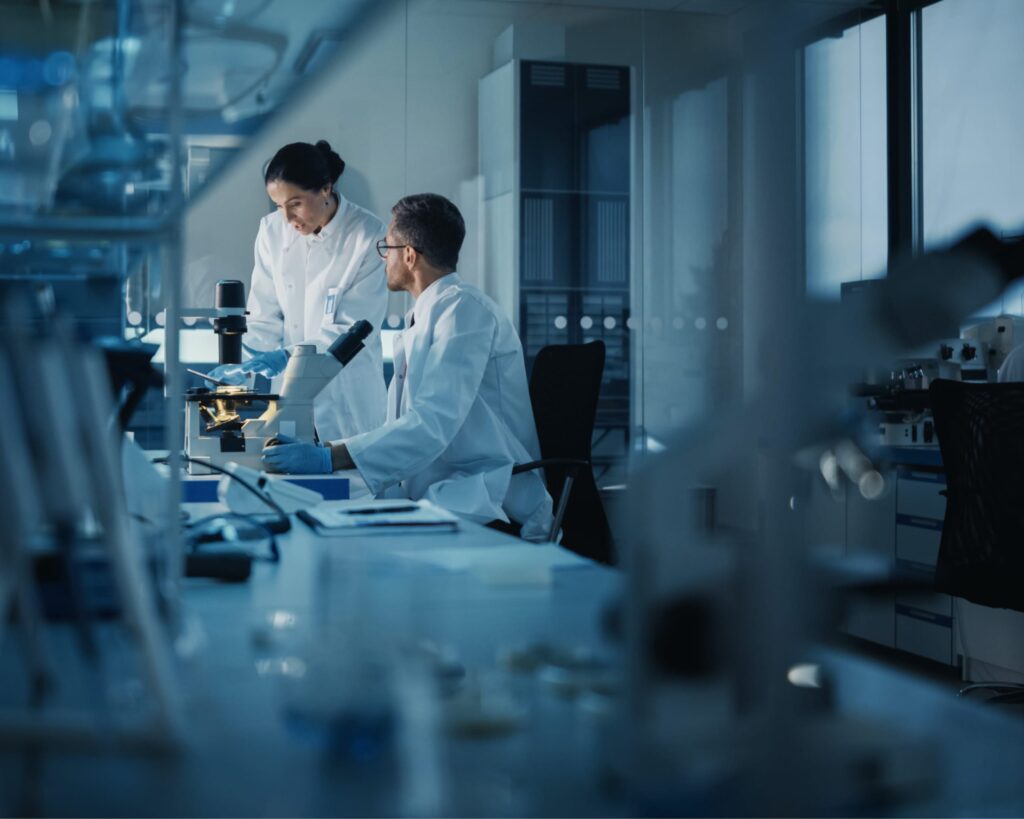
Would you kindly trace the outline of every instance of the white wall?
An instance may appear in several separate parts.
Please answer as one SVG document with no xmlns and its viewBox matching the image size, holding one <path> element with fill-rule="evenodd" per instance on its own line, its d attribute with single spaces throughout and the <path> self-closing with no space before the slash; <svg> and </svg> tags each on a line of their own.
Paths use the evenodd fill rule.
<svg viewBox="0 0 1024 819">
<path fill-rule="evenodd" d="M 214 281 L 226 277 L 249 279 L 257 222 L 270 209 L 261 181 L 262 166 L 279 147 L 289 142 L 327 139 L 349 164 L 339 187 L 346 196 L 386 220 L 391 205 L 405 194 L 429 191 L 447 196 L 459 206 L 467 223 L 467 237 L 460 261 L 460 273 L 469 281 L 482 284 L 479 241 L 481 198 L 478 180 L 478 80 L 493 68 L 493 41 L 509 24 L 527 20 L 567 26 L 566 56 L 569 60 L 641 65 L 642 15 L 638 12 L 492 0 L 406 0 L 394 3 L 354 44 L 354 48 L 295 105 L 247 147 L 240 160 L 206 192 L 186 220 L 185 303 L 198 306 L 210 301 Z M 401 297 L 393 298 L 395 310 L 403 310 Z"/>
<path fill-rule="evenodd" d="M 185 229 L 186 265 L 184 303 L 197 306 L 210 303 L 215 281 L 220 278 L 238 278 L 248 283 L 251 274 L 253 245 L 259 220 L 271 209 L 262 181 L 262 167 L 281 146 L 290 142 L 327 139 L 348 163 L 339 187 L 343 194 L 384 219 L 391 204 L 405 192 L 405 12 L 403 4 L 393 4 L 387 13 L 375 19 L 365 35 L 355 40 L 335 71 L 324 74 L 245 148 L 245 152 L 212 186 L 188 212 Z"/>
</svg>

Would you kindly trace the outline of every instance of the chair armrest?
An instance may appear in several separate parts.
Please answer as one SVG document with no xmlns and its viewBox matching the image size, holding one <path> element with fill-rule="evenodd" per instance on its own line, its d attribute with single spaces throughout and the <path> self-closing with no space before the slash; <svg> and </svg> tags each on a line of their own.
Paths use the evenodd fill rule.
<svg viewBox="0 0 1024 819">
<path fill-rule="evenodd" d="M 550 466 L 562 466 L 567 468 L 567 473 L 564 478 L 558 504 L 548 536 L 549 541 L 556 542 L 565 512 L 570 492 L 577 473 L 582 467 L 590 468 L 591 464 L 588 460 L 565 458 L 547 458 L 513 466 L 512 473 L 514 475 Z"/>
<path fill-rule="evenodd" d="M 542 459 L 519 465 L 513 465 L 512 474 L 515 475 L 541 468 L 552 466 L 561 466 L 572 467 L 573 474 L 581 468 L 590 466 L 590 462 L 586 460 L 566 458 L 550 458 L 546 459 Z"/>
</svg>

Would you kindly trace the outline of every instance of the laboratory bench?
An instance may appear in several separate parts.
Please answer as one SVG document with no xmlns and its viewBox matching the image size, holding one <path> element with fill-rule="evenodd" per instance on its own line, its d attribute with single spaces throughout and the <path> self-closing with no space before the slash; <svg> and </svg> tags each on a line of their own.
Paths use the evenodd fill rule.
<svg viewBox="0 0 1024 819">
<path fill-rule="evenodd" d="M 536 546 L 468 522 L 455 533 L 322 537 L 294 519 L 292 531 L 279 538 L 280 562 L 258 561 L 248 582 L 235 584 L 185 579 L 177 667 L 185 730 L 180 749 L 167 753 L 131 753 L 112 748 L 82 752 L 0 752 L 0 813 L 56 815 L 604 815 L 624 813 L 614 794 L 596 786 L 612 707 L 608 691 L 619 687 L 618 649 L 603 632 L 607 609 L 620 599 L 622 576 L 552 545 Z M 119 708 L 144 708 L 123 638 L 110 634 L 101 638 L 103 662 L 115 672 L 102 682 L 61 663 L 61 692 L 81 702 L 98 693 Z M 15 662 L 0 670 L 0 699 L 22 695 Z M 600 685 L 576 684 L 559 663 L 599 668 Z M 76 645 L 69 626 L 54 642 L 55 656 L 74 656 Z"/>
<path fill-rule="evenodd" d="M 280 541 L 280 562 L 258 562 L 248 583 L 184 582 L 182 627 L 176 641 L 185 733 L 178 749 L 160 753 L 120 749 L 0 751 L 0 813 L 14 815 L 292 816 L 296 815 L 617 816 L 664 812 L 667 803 L 636 802 L 620 777 L 629 758 L 613 693 L 622 688 L 622 650 L 608 635 L 609 611 L 622 599 L 625 577 L 550 545 L 532 545 L 468 522 L 456 533 L 320 537 L 298 521 Z M 895 781 L 909 804 L 866 801 L 858 810 L 907 815 L 1018 811 L 1024 799 L 1017 771 L 1024 751 L 1024 724 L 995 710 L 956 700 L 952 692 L 831 649 L 815 655 L 830 670 L 832 702 L 844 716 L 835 739 L 859 743 L 867 730 L 880 739 L 883 779 Z M 102 633 L 102 657 L 113 672 L 100 682 L 61 662 L 61 689 L 81 701 L 98 694 L 122 712 L 145 707 L 123 639 Z M 54 657 L 71 657 L 76 650 L 71 628 L 55 630 Z M 0 667 L 0 700 L 18 694 L 13 662 Z M 672 801 L 673 811 L 709 812 L 711 802 Z M 683 711 L 678 716 L 684 726 L 695 714 Z M 195 506 L 197 517 L 212 507 Z"/>
</svg>

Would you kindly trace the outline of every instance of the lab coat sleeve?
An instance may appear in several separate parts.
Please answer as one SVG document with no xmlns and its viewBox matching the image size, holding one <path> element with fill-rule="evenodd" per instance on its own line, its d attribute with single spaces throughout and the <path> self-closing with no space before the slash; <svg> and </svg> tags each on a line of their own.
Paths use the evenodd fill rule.
<svg viewBox="0 0 1024 819">
<path fill-rule="evenodd" d="M 371 323 L 375 331 L 379 332 L 384 321 L 387 308 L 387 296 L 386 277 L 382 261 L 374 249 L 373 255 L 365 254 L 350 284 L 337 292 L 334 312 L 324 315 L 317 334 L 301 343 L 315 345 L 322 354 L 342 334 L 347 331 L 358 321 L 364 319 Z"/>
<path fill-rule="evenodd" d="M 278 298 L 271 270 L 272 266 L 269 235 L 265 223 L 261 223 L 256 239 L 254 251 L 254 263 L 247 306 L 249 314 L 247 318 L 247 333 L 243 338 L 244 344 L 254 350 L 267 351 L 282 347 L 284 335 L 284 320 L 283 309 Z"/>
<path fill-rule="evenodd" d="M 1018 346 L 1011 351 L 999 369 L 997 375 L 997 381 L 1000 383 L 1024 381 L 1024 346 Z"/>
<path fill-rule="evenodd" d="M 447 305 L 434 324 L 432 341 L 426 353 L 421 372 L 416 375 L 417 390 L 407 411 L 400 417 L 375 430 L 348 439 L 344 442 L 352 459 L 371 492 L 377 493 L 422 471 L 439 458 L 460 430 L 476 400 L 490 357 L 496 330 L 494 316 L 470 299 Z"/>
</svg>

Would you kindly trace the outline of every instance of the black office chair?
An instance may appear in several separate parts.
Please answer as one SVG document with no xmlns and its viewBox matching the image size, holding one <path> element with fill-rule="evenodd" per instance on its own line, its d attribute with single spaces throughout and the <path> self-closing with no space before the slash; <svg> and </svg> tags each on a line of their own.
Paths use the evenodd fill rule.
<svg viewBox="0 0 1024 819">
<path fill-rule="evenodd" d="M 554 540 L 559 530 L 563 530 L 562 545 L 577 553 L 597 561 L 610 564 L 615 562 L 615 550 L 610 529 L 591 466 L 591 444 L 605 357 L 605 346 L 601 340 L 581 345 L 553 345 L 542 348 L 535 359 L 529 385 L 531 400 L 538 431 L 542 459 L 513 467 L 513 474 L 543 468 L 547 487 L 555 506 L 555 517 L 549 539 Z"/>
<path fill-rule="evenodd" d="M 968 383 L 940 380 L 933 382 L 929 390 L 935 425 L 947 478 L 947 503 L 936 570 L 937 590 L 989 607 L 1024 611 L 1024 383 Z M 1009 683 L 984 683 L 969 686 L 961 692 L 984 688 L 1004 692 L 991 699 L 1005 699 L 1024 693 L 1024 685 Z"/>
</svg>

